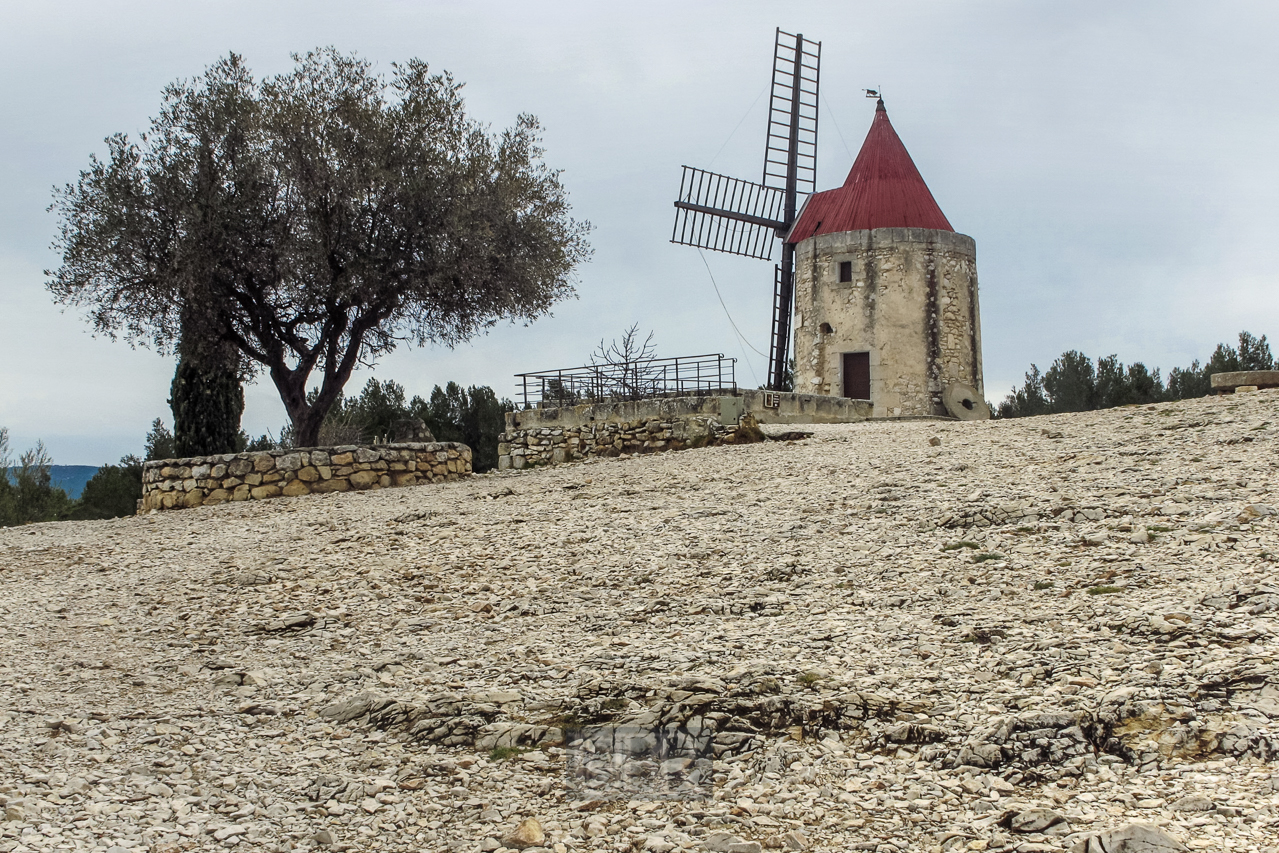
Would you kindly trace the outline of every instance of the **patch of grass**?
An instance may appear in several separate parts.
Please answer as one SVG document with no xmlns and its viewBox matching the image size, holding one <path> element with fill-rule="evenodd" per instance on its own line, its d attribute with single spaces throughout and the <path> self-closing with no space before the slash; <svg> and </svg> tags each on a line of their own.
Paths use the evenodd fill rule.
<svg viewBox="0 0 1279 853">
<path fill-rule="evenodd" d="M 493 762 L 506 761 L 510 760 L 524 753 L 530 751 L 526 748 L 501 746 L 493 749 L 489 755 L 489 760 Z"/>
<path fill-rule="evenodd" d="M 805 685 L 812 685 L 823 679 L 824 676 L 816 672 L 808 671 L 799 676 L 798 681 Z"/>
<path fill-rule="evenodd" d="M 556 715 L 550 718 L 540 722 L 540 724 L 555 728 L 566 729 L 574 729 L 582 727 L 587 721 L 575 712 L 570 711 Z"/>
<path fill-rule="evenodd" d="M 1034 583 L 1033 588 L 1036 590 L 1042 590 L 1054 588 L 1054 581 L 1050 580 L 1042 580 Z"/>
<path fill-rule="evenodd" d="M 1016 528 L 1017 532 L 1028 534 L 1037 532 L 1035 528 L 1027 526 L 1020 526 Z"/>
<path fill-rule="evenodd" d="M 992 560 L 1003 560 L 1008 558 L 1004 555 L 997 552 L 989 552 L 985 553 L 975 554 L 972 561 L 974 563 L 980 563 Z"/>
<path fill-rule="evenodd" d="M 1166 533 L 1171 531 L 1170 527 L 1159 525 L 1152 525 L 1147 527 L 1148 533 Z"/>
<path fill-rule="evenodd" d="M 612 697 L 605 701 L 600 707 L 606 711 L 616 711 L 625 709 L 628 705 L 627 700 L 623 697 Z"/>
<path fill-rule="evenodd" d="M 1099 585 L 1087 589 L 1087 594 L 1092 595 L 1099 595 L 1119 593 L 1123 591 L 1122 587 L 1107 585 Z"/>
<path fill-rule="evenodd" d="M 969 541 L 958 541 L 960 542 L 950 543 L 942 547 L 942 551 L 946 552 L 958 550 L 962 548 L 977 549 L 980 547 L 978 543 Z"/>
</svg>

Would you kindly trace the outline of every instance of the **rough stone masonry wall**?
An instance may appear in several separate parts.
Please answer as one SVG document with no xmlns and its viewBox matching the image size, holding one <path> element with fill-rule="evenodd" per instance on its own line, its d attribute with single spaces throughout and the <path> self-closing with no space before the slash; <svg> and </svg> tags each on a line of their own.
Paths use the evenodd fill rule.
<svg viewBox="0 0 1279 853">
<path fill-rule="evenodd" d="M 187 508 L 233 501 L 258 500 L 287 496 L 397 487 L 452 480 L 472 474 L 472 451 L 467 445 L 451 442 L 382 444 L 370 447 L 350 446 L 262 451 L 146 462 L 143 472 L 143 495 L 139 511 Z"/>
<path fill-rule="evenodd" d="M 842 353 L 869 351 L 874 417 L 946 414 L 942 396 L 950 383 L 960 382 L 983 394 L 979 308 L 974 241 L 963 234 L 925 229 L 890 228 L 820 235 L 797 246 L 796 331 L 796 388 L 807 393 L 842 395 Z M 839 282 L 840 262 L 852 263 L 852 282 Z"/>
<path fill-rule="evenodd" d="M 716 445 L 755 442 L 763 439 L 755 419 L 747 414 L 736 424 L 725 425 L 710 417 L 686 417 L 675 420 L 644 418 L 632 421 L 593 423 L 577 425 L 508 430 L 499 437 L 499 470 L 518 469 L 583 460 L 587 458 L 642 454 Z"/>
</svg>

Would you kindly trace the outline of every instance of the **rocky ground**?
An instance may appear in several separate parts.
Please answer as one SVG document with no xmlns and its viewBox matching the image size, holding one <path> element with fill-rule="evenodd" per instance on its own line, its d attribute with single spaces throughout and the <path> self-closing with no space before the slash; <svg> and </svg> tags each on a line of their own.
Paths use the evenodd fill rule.
<svg viewBox="0 0 1279 853">
<path fill-rule="evenodd" d="M 505 845 L 557 851 L 708 850 L 1049 851 L 1085 848 L 1089 836 L 1140 821 L 1195 849 L 1279 852 L 1279 582 L 1276 578 L 1279 391 L 1099 412 L 989 423 L 904 422 L 812 427 L 813 437 L 474 477 L 459 483 L 208 507 L 105 522 L 57 523 L 0 531 L 0 850 L 178 851 L 184 849 L 494 851 Z M 596 788 L 583 779 L 581 742 L 595 732 L 678 732 L 701 753 L 662 765 L 683 780 L 682 798 L 664 798 L 616 773 Z"/>
</svg>

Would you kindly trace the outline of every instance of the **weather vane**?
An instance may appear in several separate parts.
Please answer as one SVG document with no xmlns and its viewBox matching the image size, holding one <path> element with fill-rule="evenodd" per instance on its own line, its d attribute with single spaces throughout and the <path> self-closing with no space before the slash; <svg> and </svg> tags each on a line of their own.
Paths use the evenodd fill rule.
<svg viewBox="0 0 1279 853">
<path fill-rule="evenodd" d="M 879 89 L 865 89 L 865 97 L 870 98 L 881 98 L 882 87 Z"/>
</svg>

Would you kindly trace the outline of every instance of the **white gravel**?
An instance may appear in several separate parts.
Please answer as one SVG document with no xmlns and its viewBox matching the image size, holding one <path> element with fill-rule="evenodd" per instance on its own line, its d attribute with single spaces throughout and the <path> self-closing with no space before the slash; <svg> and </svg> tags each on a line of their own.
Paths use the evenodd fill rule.
<svg viewBox="0 0 1279 853">
<path fill-rule="evenodd" d="M 102 522 L 55 523 L 0 531 L 0 851 L 213 849 L 494 850 L 528 817 L 540 823 L 546 850 L 1067 850 L 1090 834 L 1138 820 L 1159 825 L 1193 849 L 1279 852 L 1279 580 L 1276 576 L 1279 391 L 1096 412 L 990 423 L 902 422 L 810 427 L 812 438 L 494 474 L 449 484 L 217 506 Z M 645 722 L 705 723 L 715 735 L 714 780 L 705 798 L 582 800 L 567 788 L 560 731 L 578 722 Z"/>
</svg>

